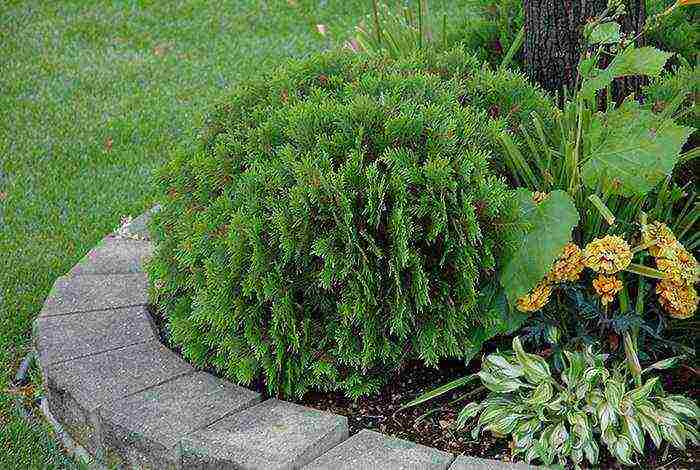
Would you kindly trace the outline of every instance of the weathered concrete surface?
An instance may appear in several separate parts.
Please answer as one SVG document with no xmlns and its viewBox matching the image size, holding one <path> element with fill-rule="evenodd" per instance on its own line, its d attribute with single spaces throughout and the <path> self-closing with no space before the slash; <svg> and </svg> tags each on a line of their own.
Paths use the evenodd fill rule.
<svg viewBox="0 0 700 470">
<path fill-rule="evenodd" d="M 173 353 L 157 342 L 153 341 L 130 346 L 51 365 L 41 364 L 48 395 L 51 412 L 67 429 L 75 439 L 94 455 L 101 456 L 99 439 L 100 431 L 96 412 L 100 406 L 166 382 L 184 374 L 193 373 L 193 369 Z"/>
<path fill-rule="evenodd" d="M 458 457 L 450 468 L 450 470 L 534 470 L 540 467 L 531 466 L 523 463 L 511 463 L 465 456 L 462 455 Z"/>
<path fill-rule="evenodd" d="M 108 236 L 86 254 L 77 265 L 72 268 L 68 275 L 103 274 L 126 274 L 143 272 L 145 263 L 153 254 L 153 245 L 149 242 L 118 238 L 114 236 Z"/>
<path fill-rule="evenodd" d="M 147 211 L 119 229 L 115 235 L 121 238 L 140 240 L 150 240 L 151 238 L 148 228 L 148 225 L 153 215 L 160 211 L 161 207 L 160 205 L 156 205 Z"/>
<path fill-rule="evenodd" d="M 158 337 L 151 316 L 143 305 L 116 309 L 91 311 L 79 313 L 37 318 L 33 335 L 36 349 L 43 366 L 77 358 L 147 341 L 156 341 Z"/>
<path fill-rule="evenodd" d="M 148 300 L 147 292 L 148 284 L 146 275 L 142 273 L 135 274 L 95 275 L 64 276 L 57 279 L 45 302 L 41 316 L 48 316 L 97 310 L 143 305 L 147 304 Z"/>
<path fill-rule="evenodd" d="M 232 468 L 244 470 L 273 469 L 298 469 L 307 464 L 348 437 L 347 418 L 274 399 L 272 399 L 226 418 L 204 429 L 191 433 L 181 443 L 183 468 L 198 468 L 217 469 Z"/>
<path fill-rule="evenodd" d="M 188 433 L 205 427 L 233 413 L 260 403 L 259 394 L 214 377 L 206 373 L 202 372 L 182 377 L 101 407 L 98 412 L 107 462 L 116 461 L 134 468 L 177 468 L 179 461 L 179 441 Z"/>
<path fill-rule="evenodd" d="M 304 470 L 369 470 L 373 469 L 394 470 L 447 470 L 454 458 L 452 454 L 424 446 L 408 441 L 387 436 L 373 431 L 363 430 L 329 451 L 304 468 Z"/>
</svg>

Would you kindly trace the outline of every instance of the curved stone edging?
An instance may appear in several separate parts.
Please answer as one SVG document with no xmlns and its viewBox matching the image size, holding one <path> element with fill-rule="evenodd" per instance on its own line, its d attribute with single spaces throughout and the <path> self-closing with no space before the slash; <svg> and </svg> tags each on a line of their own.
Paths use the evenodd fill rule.
<svg viewBox="0 0 700 470">
<path fill-rule="evenodd" d="M 463 457 L 366 430 L 349 438 L 347 418 L 276 399 L 262 401 L 259 394 L 195 369 L 161 344 L 154 324 L 147 310 L 147 282 L 142 263 L 153 251 L 145 224 L 155 208 L 105 238 L 67 274 L 57 279 L 34 325 L 33 337 L 38 361 L 46 387 L 49 411 L 69 434 L 96 459 L 109 467 L 163 469 L 196 468 L 274 469 L 451 469 L 455 470 L 504 468 L 523 469 L 532 467 Z"/>
</svg>

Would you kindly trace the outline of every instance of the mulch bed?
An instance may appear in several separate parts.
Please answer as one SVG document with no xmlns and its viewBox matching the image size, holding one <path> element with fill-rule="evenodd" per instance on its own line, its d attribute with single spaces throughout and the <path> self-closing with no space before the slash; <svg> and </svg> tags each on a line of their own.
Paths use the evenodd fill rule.
<svg viewBox="0 0 700 470">
<path fill-rule="evenodd" d="M 478 370 L 480 365 L 475 359 L 468 369 L 463 363 L 455 361 L 443 361 L 438 369 L 428 368 L 417 362 L 411 362 L 391 379 L 375 396 L 353 400 L 338 392 L 309 392 L 301 399 L 291 401 L 302 405 L 348 417 L 350 436 L 365 428 L 449 452 L 510 462 L 510 441 L 505 438 L 497 438 L 489 433 L 481 433 L 477 439 L 472 439 L 469 430 L 456 430 L 456 419 L 459 412 L 466 403 L 483 399 L 487 393 L 478 386 L 478 381 L 471 382 L 463 388 L 451 391 L 438 398 L 410 408 L 402 409 L 407 403 L 428 391 Z M 655 449 L 647 438 L 648 448 L 645 459 L 638 464 L 643 469 L 691 469 L 700 468 L 700 450 L 696 447 L 681 451 L 663 444 L 660 450 Z M 664 377 L 664 388 L 671 393 L 683 394 L 697 400 L 700 389 L 698 385 L 698 372 L 687 368 L 679 368 Z M 601 445 L 599 468 L 610 469 L 623 469 L 607 451 Z M 179 354 L 178 349 L 169 343 L 165 330 L 165 321 L 152 307 L 151 312 L 158 327 L 164 344 Z M 248 387 L 266 395 L 263 385 L 259 383 Z M 485 350 L 495 350 L 495 343 L 488 343 Z M 454 401 L 466 393 L 472 395 L 460 401 Z M 218 377 L 217 371 L 206 370 Z"/>
</svg>

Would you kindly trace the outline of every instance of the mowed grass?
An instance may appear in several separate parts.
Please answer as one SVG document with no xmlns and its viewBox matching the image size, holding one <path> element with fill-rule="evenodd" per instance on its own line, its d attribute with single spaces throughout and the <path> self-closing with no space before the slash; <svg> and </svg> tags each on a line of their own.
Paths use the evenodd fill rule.
<svg viewBox="0 0 700 470">
<path fill-rule="evenodd" d="M 0 1 L 0 468 L 71 468 L 76 465 L 65 457 L 44 424 L 30 425 L 18 417 L 12 405 L 11 378 L 31 344 L 31 325 L 55 279 L 68 270 L 126 215 L 137 215 L 155 203 L 157 196 L 148 183 L 152 171 L 166 160 L 172 147 L 193 143 L 208 107 L 229 87 L 245 77 L 273 68 L 281 61 L 340 45 L 371 6 L 369 0 L 343 0 L 135 1 L 4 1 Z M 464 2 L 442 2 L 455 11 Z M 327 35 L 320 35 L 315 25 L 327 25 Z"/>
</svg>

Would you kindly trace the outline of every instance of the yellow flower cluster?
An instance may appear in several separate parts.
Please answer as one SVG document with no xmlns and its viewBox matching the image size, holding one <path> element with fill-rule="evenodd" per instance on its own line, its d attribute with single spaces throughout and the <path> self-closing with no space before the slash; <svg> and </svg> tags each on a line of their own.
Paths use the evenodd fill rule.
<svg viewBox="0 0 700 470">
<path fill-rule="evenodd" d="M 593 239 L 583 250 L 573 243 L 568 243 L 547 274 L 534 289 L 516 301 L 516 308 L 523 312 L 534 312 L 544 307 L 550 299 L 553 285 L 557 283 L 578 281 L 585 266 L 599 274 L 591 283 L 603 305 L 609 305 L 623 288 L 623 283 L 616 274 L 630 266 L 633 254 L 629 244 L 619 236 L 609 235 L 602 238 Z M 664 224 L 656 222 L 642 226 L 642 243 L 655 258 L 658 270 L 666 274 L 666 278 L 657 284 L 656 290 L 661 304 L 673 318 L 687 318 L 694 315 L 700 300 L 694 285 L 698 280 L 698 261 L 676 239 L 671 230 Z M 534 199 L 538 203 L 547 196 L 543 193 L 536 193 Z"/>
<path fill-rule="evenodd" d="M 572 282 L 578 280 L 584 268 L 582 251 L 575 243 L 568 243 L 565 247 L 563 252 L 555 262 L 547 278 L 551 282 Z"/>
<path fill-rule="evenodd" d="M 539 204 L 546 199 L 550 195 L 547 193 L 538 191 L 534 191 L 536 192 L 533 192 L 533 201 L 537 204 Z"/>
<path fill-rule="evenodd" d="M 585 266 L 597 272 L 605 274 L 614 274 L 627 268 L 631 262 L 632 258 L 632 252 L 627 242 L 622 238 L 618 236 L 609 235 L 602 238 L 595 239 L 586 246 L 583 255 L 583 259 Z"/>
<path fill-rule="evenodd" d="M 693 316 L 698 306 L 698 295 L 694 287 L 689 285 L 679 284 L 670 279 L 664 279 L 657 284 L 656 293 L 658 294 L 659 302 L 671 317 L 682 319 L 689 318 Z"/>
<path fill-rule="evenodd" d="M 678 243 L 677 239 L 671 230 L 664 224 L 660 222 L 656 222 L 643 225 L 641 230 L 642 244 L 647 247 L 648 251 L 652 256 L 657 257 L 673 249 Z"/>
<path fill-rule="evenodd" d="M 622 281 L 615 275 L 610 276 L 601 274 L 593 280 L 592 284 L 596 292 L 601 298 L 603 305 L 606 305 L 613 301 L 615 296 L 623 289 Z"/>
<path fill-rule="evenodd" d="M 539 310 L 549 301 L 552 291 L 551 285 L 545 280 L 539 284 L 528 294 L 518 299 L 517 298 L 516 306 L 519 311 L 524 312 L 534 312 Z"/>
<path fill-rule="evenodd" d="M 657 268 L 668 276 L 658 283 L 656 289 L 660 303 L 670 316 L 682 319 L 692 317 L 697 309 L 699 300 L 694 285 L 698 279 L 698 263 L 694 256 L 687 251 L 665 224 L 659 222 L 655 222 L 642 227 L 642 243 L 648 247 L 650 254 L 654 256 Z"/>
<path fill-rule="evenodd" d="M 530 292 L 516 301 L 516 305 L 517 309 L 523 312 L 533 312 L 541 309 L 549 300 L 551 296 L 553 283 L 578 280 L 584 268 L 582 258 L 582 251 L 578 246 L 572 243 L 568 243 L 564 248 L 563 252 L 554 263 L 550 271 L 540 283 Z"/>
</svg>

